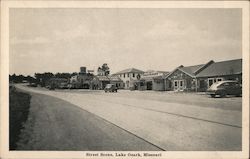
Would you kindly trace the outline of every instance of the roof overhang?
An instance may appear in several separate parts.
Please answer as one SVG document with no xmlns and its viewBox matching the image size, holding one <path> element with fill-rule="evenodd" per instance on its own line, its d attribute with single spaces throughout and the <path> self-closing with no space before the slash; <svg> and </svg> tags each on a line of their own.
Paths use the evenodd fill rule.
<svg viewBox="0 0 250 159">
<path fill-rule="evenodd" d="M 170 76 L 175 72 L 178 70 L 184 73 L 193 78 L 196 78 L 196 76 L 194 76 L 186 72 L 178 67 L 179 68 L 177 68 L 169 74 L 166 76 L 162 78 L 166 79 Z"/>
</svg>

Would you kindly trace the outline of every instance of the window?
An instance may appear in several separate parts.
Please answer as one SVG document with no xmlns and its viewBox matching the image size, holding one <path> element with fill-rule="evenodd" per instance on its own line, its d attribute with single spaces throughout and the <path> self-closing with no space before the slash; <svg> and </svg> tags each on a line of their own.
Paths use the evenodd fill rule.
<svg viewBox="0 0 250 159">
<path fill-rule="evenodd" d="M 214 83 L 214 79 L 212 78 L 210 79 L 208 79 L 208 85 L 210 86 Z"/>
<path fill-rule="evenodd" d="M 217 82 L 220 81 L 222 81 L 222 78 L 217 78 Z"/>
<path fill-rule="evenodd" d="M 129 77 L 129 73 L 127 73 L 127 77 Z"/>
<path fill-rule="evenodd" d="M 129 81 L 126 81 L 126 84 L 128 88 L 129 86 Z"/>
<path fill-rule="evenodd" d="M 175 83 L 175 87 L 177 87 L 178 84 L 176 80 L 174 83 Z"/>
<path fill-rule="evenodd" d="M 183 85 L 183 81 L 180 81 L 180 87 L 184 86 Z"/>
<path fill-rule="evenodd" d="M 124 74 L 124 79 L 125 77 L 125 72 Z"/>
<path fill-rule="evenodd" d="M 133 73 L 133 77 L 135 77 L 135 73 Z"/>
</svg>

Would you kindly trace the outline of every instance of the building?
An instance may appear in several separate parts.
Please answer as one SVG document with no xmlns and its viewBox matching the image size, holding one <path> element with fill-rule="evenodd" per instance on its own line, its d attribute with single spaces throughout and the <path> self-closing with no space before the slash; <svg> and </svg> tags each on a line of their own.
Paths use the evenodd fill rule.
<svg viewBox="0 0 250 159">
<path fill-rule="evenodd" d="M 107 84 L 110 84 L 110 80 L 107 76 L 103 76 L 97 75 L 98 76 L 94 76 L 91 82 L 91 87 L 89 88 L 94 89 L 101 90 L 105 88 Z"/>
<path fill-rule="evenodd" d="M 80 89 L 78 88 L 88 89 L 90 88 L 91 82 L 93 78 L 93 74 L 89 73 L 87 73 L 86 68 L 87 67 L 80 67 L 80 72 L 76 75 L 72 76 L 70 79 L 70 83 L 69 88 L 73 88 Z"/>
<path fill-rule="evenodd" d="M 113 76 L 109 76 L 110 82 L 110 83 L 115 85 L 118 89 L 124 89 L 125 84 L 124 83 L 119 76 L 115 75 Z"/>
<path fill-rule="evenodd" d="M 164 91 L 165 89 L 165 85 L 163 76 L 169 73 L 164 71 L 158 71 L 150 70 L 143 73 L 140 80 L 139 79 L 136 85 L 137 87 L 134 89 L 143 90 L 147 90 Z"/>
<path fill-rule="evenodd" d="M 126 69 L 116 73 L 111 76 L 115 76 L 114 75 L 119 77 L 123 82 L 125 85 L 124 84 L 124 89 L 134 89 L 135 85 L 135 84 L 141 77 L 144 72 L 138 69 L 132 68 L 128 68 L 130 69 Z"/>
<path fill-rule="evenodd" d="M 180 66 L 175 69 L 170 73 L 164 77 L 165 81 L 165 90 L 184 91 L 193 91 L 197 89 L 197 87 L 196 74 L 203 70 L 206 67 L 213 61 L 211 61 L 206 64 L 202 64 L 198 65 L 184 67 L 183 65 Z"/>
<path fill-rule="evenodd" d="M 204 91 L 208 88 L 214 83 L 219 81 L 228 80 L 235 80 L 241 83 L 242 83 L 242 59 L 234 59 L 236 60 L 223 61 L 219 62 L 215 62 L 211 64 L 199 73 L 196 75 L 198 88 L 199 91 Z"/>
<path fill-rule="evenodd" d="M 88 73 L 86 74 L 79 74 L 71 77 L 70 80 L 70 88 L 74 88 L 79 89 L 81 88 L 86 89 L 90 88 L 90 85 L 93 78 L 93 75 Z"/>
<path fill-rule="evenodd" d="M 237 80 L 241 82 L 242 78 L 242 59 L 239 59 L 235 60 L 231 60 L 227 61 L 215 62 L 212 60 L 205 64 L 184 67 L 183 65 L 180 66 L 175 69 L 169 74 L 164 77 L 165 83 L 165 90 L 184 91 L 204 91 L 215 82 L 225 80 Z"/>
</svg>

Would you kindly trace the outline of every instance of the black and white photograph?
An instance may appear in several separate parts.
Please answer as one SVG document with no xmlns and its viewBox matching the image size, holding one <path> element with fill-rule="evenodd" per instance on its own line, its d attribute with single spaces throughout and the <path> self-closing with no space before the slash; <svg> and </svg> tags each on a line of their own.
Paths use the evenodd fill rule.
<svg viewBox="0 0 250 159">
<path fill-rule="evenodd" d="M 190 153 L 201 153 L 199 157 L 210 158 L 221 158 L 220 152 L 226 154 L 225 158 L 235 157 L 248 158 L 249 142 L 249 36 L 243 33 L 249 33 L 249 17 L 245 17 L 249 10 L 249 3 L 243 1 L 238 3 L 234 8 L 232 4 L 216 3 L 211 6 L 205 7 L 205 3 L 198 3 L 188 8 L 180 2 L 175 7 L 167 2 L 151 3 L 147 2 L 134 5 L 135 2 L 82 2 L 70 3 L 64 2 L 50 5 L 49 2 L 39 3 L 27 1 L 15 2 L 2 4 L 2 21 L 1 44 L 2 48 L 1 61 L 1 94 L 6 93 L 1 98 L 1 126 L 1 140 L 5 136 L 2 145 L 3 158 L 13 155 L 12 158 L 26 158 L 25 154 L 18 156 L 19 152 L 33 153 L 34 158 L 44 158 L 43 156 L 37 157 L 35 152 L 61 153 L 69 152 L 81 154 L 79 158 L 168 158 L 168 151 L 175 154 L 179 152 Z"/>
</svg>

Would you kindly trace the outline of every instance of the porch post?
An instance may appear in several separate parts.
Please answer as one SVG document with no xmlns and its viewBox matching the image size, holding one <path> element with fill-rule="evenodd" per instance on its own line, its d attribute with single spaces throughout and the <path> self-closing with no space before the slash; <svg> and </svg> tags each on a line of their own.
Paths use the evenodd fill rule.
<svg viewBox="0 0 250 159">
<path fill-rule="evenodd" d="M 163 78 L 164 82 L 164 91 L 166 91 L 166 80 L 167 79 Z"/>
<path fill-rule="evenodd" d="M 198 87 L 197 89 L 198 85 L 197 87 L 198 83 L 197 78 L 195 78 L 195 84 L 196 92 L 198 91 Z"/>
</svg>

